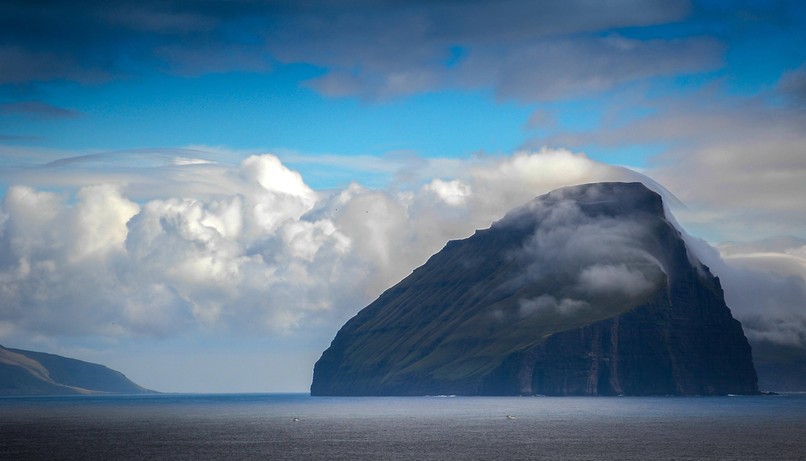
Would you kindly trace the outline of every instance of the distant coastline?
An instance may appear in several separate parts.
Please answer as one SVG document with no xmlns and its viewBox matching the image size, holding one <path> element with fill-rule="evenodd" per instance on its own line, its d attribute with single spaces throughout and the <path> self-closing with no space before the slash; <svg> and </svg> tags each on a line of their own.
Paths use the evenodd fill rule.
<svg viewBox="0 0 806 461">
<path fill-rule="evenodd" d="M 0 396 L 32 396 L 129 394 L 154 394 L 158 392 L 143 387 L 131 381 L 122 373 L 102 365 L 46 353 L 4 347 L 0 345 Z"/>
</svg>

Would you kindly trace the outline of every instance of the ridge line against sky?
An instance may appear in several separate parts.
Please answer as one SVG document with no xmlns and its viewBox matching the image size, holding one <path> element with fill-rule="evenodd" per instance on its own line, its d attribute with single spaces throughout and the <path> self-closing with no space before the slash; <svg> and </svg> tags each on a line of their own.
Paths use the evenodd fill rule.
<svg viewBox="0 0 806 461">
<path fill-rule="evenodd" d="M 163 390 L 302 390 L 313 363 L 339 324 L 451 239 L 466 236 L 536 195 L 564 185 L 601 180 L 641 180 L 658 184 L 683 203 L 672 210 L 692 239 L 699 255 L 722 279 L 728 302 L 752 337 L 806 348 L 806 202 L 806 3 L 798 1 L 413 1 L 89 1 L 83 3 L 0 1 L 0 342 L 103 362 L 134 373 L 137 383 Z M 205 353 L 233 376 L 253 369 L 255 385 L 178 364 Z M 215 348 L 235 351 L 243 358 L 233 361 Z M 283 379 L 259 367 L 288 369 Z"/>
</svg>

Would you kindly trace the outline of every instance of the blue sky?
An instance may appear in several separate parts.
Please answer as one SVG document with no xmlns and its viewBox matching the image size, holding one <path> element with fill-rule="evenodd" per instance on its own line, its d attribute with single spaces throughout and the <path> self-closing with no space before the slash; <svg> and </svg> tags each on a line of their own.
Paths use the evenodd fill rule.
<svg viewBox="0 0 806 461">
<path fill-rule="evenodd" d="M 76 356 L 122 368 L 142 384 L 160 389 L 213 391 L 304 390 L 312 364 L 341 323 L 451 239 L 466 236 L 533 196 L 563 185 L 607 179 L 637 179 L 661 185 L 684 229 L 713 245 L 734 242 L 722 276 L 728 286 L 741 286 L 742 270 L 762 270 L 780 277 L 806 277 L 802 240 L 806 238 L 806 111 L 806 7 L 800 1 L 520 1 L 490 2 L 312 1 L 87 2 L 80 8 L 65 2 L 3 2 L 0 11 L 0 267 L 0 343 Z M 806 321 L 801 309 L 806 283 L 798 283 L 763 314 L 758 332 L 771 325 L 790 325 L 785 341 L 805 341 Z M 215 359 L 232 371 L 265 367 L 252 382 L 203 374 L 188 364 L 211 351 L 202 343 L 242 358 L 232 361 L 223 351 Z M 740 246 L 775 236 L 787 236 L 790 246 Z M 759 313 L 741 305 L 733 310 L 750 318 Z M 183 373 L 154 373 L 153 366 Z M 97 283 L 93 294 L 79 287 Z"/>
<path fill-rule="evenodd" d="M 268 75 L 240 72 L 193 77 L 151 76 L 135 82 L 113 82 L 100 88 L 62 84 L 50 90 L 60 95 L 58 106 L 74 108 L 79 114 L 73 117 L 49 121 L 46 131 L 41 120 L 16 120 L 22 133 L 47 133 L 42 145 L 79 151 L 96 151 L 134 149 L 159 146 L 174 147 L 193 145 L 226 146 L 230 148 L 256 151 L 286 148 L 301 152 L 378 156 L 397 151 L 409 151 L 425 156 L 463 156 L 474 151 L 509 152 L 517 148 L 524 135 L 524 122 L 530 114 L 528 106 L 512 103 L 498 103 L 490 94 L 480 91 L 467 92 L 447 91 L 384 102 L 364 102 L 355 98 L 327 98 L 299 84 L 312 74 L 303 66 L 288 66 Z"/>
</svg>

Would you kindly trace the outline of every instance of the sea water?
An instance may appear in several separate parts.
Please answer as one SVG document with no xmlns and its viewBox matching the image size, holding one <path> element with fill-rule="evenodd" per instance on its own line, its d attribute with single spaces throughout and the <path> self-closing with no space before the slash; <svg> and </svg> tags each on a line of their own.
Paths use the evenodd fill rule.
<svg viewBox="0 0 806 461">
<path fill-rule="evenodd" d="M 806 395 L 711 397 L 412 397 L 332 398 L 292 395 L 169 395 L 0 398 L 0 460 L 52 459 L 70 460 L 422 460 L 806 460 Z"/>
</svg>

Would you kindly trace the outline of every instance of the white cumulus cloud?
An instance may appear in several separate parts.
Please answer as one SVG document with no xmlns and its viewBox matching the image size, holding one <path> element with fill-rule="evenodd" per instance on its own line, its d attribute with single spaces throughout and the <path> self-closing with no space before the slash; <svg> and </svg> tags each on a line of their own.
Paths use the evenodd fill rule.
<svg viewBox="0 0 806 461">
<path fill-rule="evenodd" d="M 628 177 L 630 172 L 593 162 L 580 153 L 545 151 L 453 162 L 455 177 L 433 178 L 410 190 L 370 189 L 355 183 L 339 191 L 317 192 L 307 185 L 299 172 L 289 169 L 275 155 L 252 155 L 233 166 L 212 162 L 171 162 L 154 166 L 151 179 L 122 169 L 112 183 L 97 182 L 111 177 L 102 170 L 97 177 L 83 177 L 90 185 L 57 194 L 30 185 L 10 187 L 3 200 L 0 223 L 0 321 L 16 334 L 128 336 L 137 335 L 169 336 L 184 331 L 201 330 L 287 332 L 310 325 L 343 321 L 440 249 L 450 239 L 465 237 L 501 217 L 507 210 L 560 185 Z M 172 185 L 142 193 L 155 177 Z M 35 178 L 47 189 L 47 173 Z M 63 164 L 67 172 L 81 157 Z M 417 174 L 427 175 L 428 165 Z M 203 158 L 194 150 L 193 158 Z"/>
</svg>

